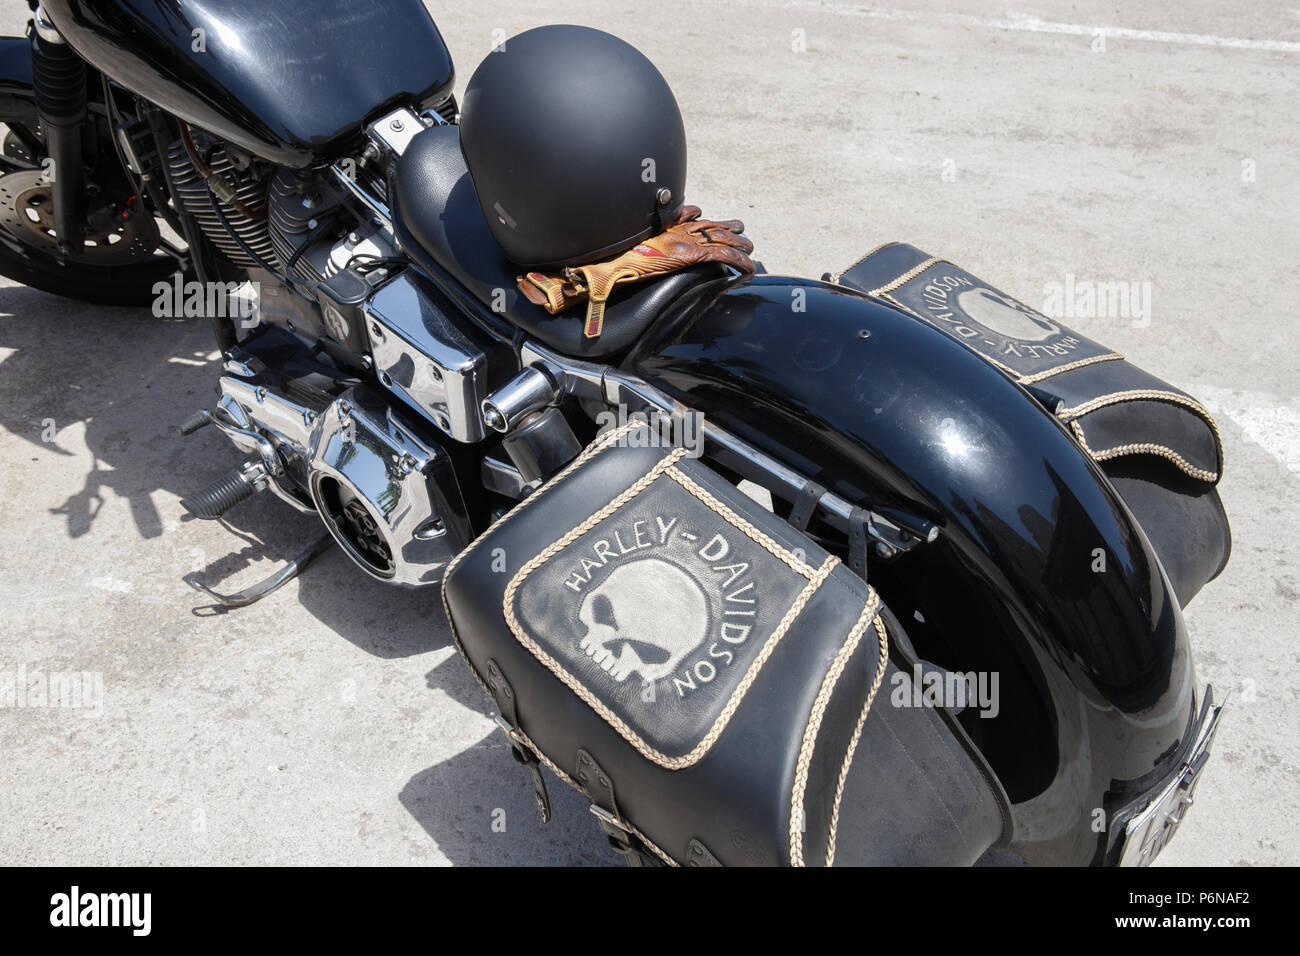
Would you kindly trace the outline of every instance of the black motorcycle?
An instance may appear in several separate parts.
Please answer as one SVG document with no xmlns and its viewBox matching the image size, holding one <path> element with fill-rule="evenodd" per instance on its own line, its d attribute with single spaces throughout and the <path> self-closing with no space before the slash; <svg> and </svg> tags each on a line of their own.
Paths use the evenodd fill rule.
<svg viewBox="0 0 1300 956">
<path fill-rule="evenodd" d="M 210 598 L 234 607 L 265 597 L 333 543 L 375 579 L 414 588 L 438 587 L 459 648 L 484 689 L 548 819 L 548 774 L 583 790 L 613 848 L 634 864 L 970 863 L 994 849 L 1035 864 L 1146 864 L 1166 844 L 1191 802 L 1221 710 L 1197 683 L 1181 609 L 1228 561 L 1229 529 L 1217 491 L 1223 455 L 1215 423 L 1198 401 L 949 261 L 895 242 L 820 280 L 780 277 L 705 258 L 599 291 L 584 265 L 629 254 L 661 258 L 653 239 L 684 217 L 685 147 L 672 93 L 639 53 L 599 31 L 548 27 L 508 39 L 480 65 L 459 108 L 448 49 L 419 1 L 43 0 L 25 38 L 0 38 L 0 273 L 53 294 L 207 319 L 224 358 L 215 401 L 179 427 L 221 429 L 247 460 L 182 503 L 198 518 L 215 518 L 260 491 L 321 518 L 328 535 L 256 588 Z"/>
</svg>

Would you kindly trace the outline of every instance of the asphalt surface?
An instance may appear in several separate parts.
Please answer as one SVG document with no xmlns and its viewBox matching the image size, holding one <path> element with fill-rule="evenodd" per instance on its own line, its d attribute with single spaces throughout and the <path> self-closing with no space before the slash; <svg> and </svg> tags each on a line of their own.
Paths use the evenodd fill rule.
<svg viewBox="0 0 1300 956">
<path fill-rule="evenodd" d="M 691 148 L 689 198 L 713 218 L 742 217 L 769 271 L 815 276 L 844 267 L 877 244 L 897 238 L 953 260 L 1036 306 L 1065 279 L 1150 284 L 1150 314 L 1070 319 L 1072 325 L 1203 400 L 1218 417 L 1228 460 L 1221 490 L 1236 535 L 1232 561 L 1186 613 L 1201 678 L 1233 697 L 1195 805 L 1160 864 L 1269 865 L 1300 863 L 1297 610 L 1300 593 L 1300 400 L 1295 396 L 1300 356 L 1292 313 L 1300 294 L 1300 207 L 1295 106 L 1300 93 L 1300 10 L 1284 3 L 1165 2 L 1133 5 L 1063 0 L 997 5 L 901 0 L 897 8 L 752 0 L 637 3 L 577 1 L 430 5 L 465 80 L 496 39 L 545 22 L 585 23 L 619 33 L 654 59 L 679 95 Z M 526 777 L 513 762 L 477 688 L 451 647 L 436 594 L 393 591 L 370 580 L 335 551 L 261 605 L 214 617 L 181 577 L 194 568 L 229 588 L 248 585 L 315 537 L 314 522 L 263 496 L 231 512 L 225 524 L 184 520 L 178 499 L 235 464 L 237 453 L 210 430 L 180 441 L 172 426 L 211 398 L 217 359 L 202 323 L 77 303 L 0 281 L 0 671 L 87 672 L 103 675 L 100 709 L 0 708 L 0 864 L 585 864 L 611 861 L 582 800 L 556 785 L 554 823 L 538 825 Z M 0 12 L 0 30 L 21 32 L 26 5 L 9 1 Z"/>
</svg>

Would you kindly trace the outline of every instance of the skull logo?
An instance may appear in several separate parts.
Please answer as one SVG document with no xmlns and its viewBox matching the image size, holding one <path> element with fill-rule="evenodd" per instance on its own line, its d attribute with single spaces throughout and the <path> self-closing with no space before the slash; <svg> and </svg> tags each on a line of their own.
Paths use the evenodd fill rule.
<svg viewBox="0 0 1300 956">
<path fill-rule="evenodd" d="M 579 646 L 620 684 L 634 671 L 646 682 L 653 682 L 670 674 L 678 664 L 707 638 L 709 616 L 707 599 L 699 583 L 672 563 L 656 558 L 644 558 L 618 566 L 605 581 L 584 598 L 578 617 L 587 630 Z"/>
<path fill-rule="evenodd" d="M 1061 332 L 1060 327 L 1046 317 L 1005 296 L 986 288 L 982 287 L 960 293 L 957 298 L 958 306 L 975 321 L 998 334 L 1021 341 L 1044 341 Z"/>
</svg>

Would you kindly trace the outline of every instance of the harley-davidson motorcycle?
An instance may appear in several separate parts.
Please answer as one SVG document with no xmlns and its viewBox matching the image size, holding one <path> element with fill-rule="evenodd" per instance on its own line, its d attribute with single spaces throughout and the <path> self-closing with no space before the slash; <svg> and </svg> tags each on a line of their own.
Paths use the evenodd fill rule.
<svg viewBox="0 0 1300 956">
<path fill-rule="evenodd" d="M 1227 563 L 1230 531 L 1216 490 L 1223 454 L 1214 421 L 1195 399 L 949 261 L 894 242 L 819 280 L 776 276 L 707 256 L 598 292 L 581 266 L 621 256 L 659 257 L 653 238 L 684 221 L 685 141 L 675 100 L 648 60 L 608 34 L 571 26 L 526 31 L 487 55 L 458 106 L 449 51 L 419 0 L 42 0 L 25 37 L 0 38 L 0 272 L 34 288 L 96 302 L 174 307 L 207 318 L 224 359 L 213 402 L 178 427 L 220 429 L 246 460 L 182 502 L 198 518 L 214 518 L 259 492 L 321 518 L 322 541 L 258 586 L 211 599 L 233 607 L 263 598 L 335 543 L 368 575 L 437 599 L 548 819 L 548 779 L 580 788 L 612 847 L 631 864 L 968 864 L 994 853 L 1035 864 L 1147 864 L 1167 843 L 1192 801 L 1221 711 L 1197 681 L 1181 609 Z M 579 301 L 542 304 L 530 291 L 564 288 Z M 699 222 L 696 241 L 716 244 L 719 224 Z"/>
</svg>

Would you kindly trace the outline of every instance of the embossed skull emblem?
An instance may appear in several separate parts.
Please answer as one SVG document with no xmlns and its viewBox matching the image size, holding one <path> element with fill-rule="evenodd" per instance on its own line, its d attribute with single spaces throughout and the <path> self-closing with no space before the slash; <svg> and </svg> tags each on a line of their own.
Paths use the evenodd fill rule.
<svg viewBox="0 0 1300 956">
<path fill-rule="evenodd" d="M 1023 341 L 1044 341 L 1061 332 L 1060 327 L 1046 317 L 995 291 L 982 287 L 961 292 L 957 298 L 958 306 L 972 319 L 987 328 L 1006 337 Z"/>
<path fill-rule="evenodd" d="M 689 653 L 705 641 L 708 629 L 708 602 L 699 582 L 678 567 L 658 558 L 644 558 L 619 566 L 602 583 L 584 598 L 578 617 L 587 630 L 580 642 L 580 648 L 619 683 L 635 672 L 647 683 L 668 676 Z"/>
</svg>

